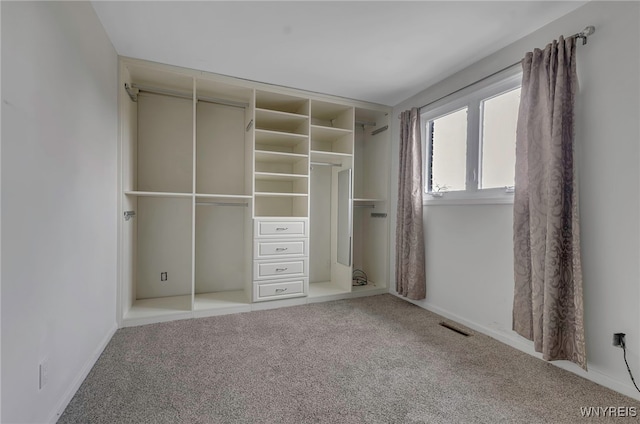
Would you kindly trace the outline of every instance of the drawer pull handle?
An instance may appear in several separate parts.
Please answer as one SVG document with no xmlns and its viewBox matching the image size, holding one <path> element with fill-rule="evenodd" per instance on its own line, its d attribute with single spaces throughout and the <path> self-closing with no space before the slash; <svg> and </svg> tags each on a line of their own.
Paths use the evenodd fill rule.
<svg viewBox="0 0 640 424">
<path fill-rule="evenodd" d="M 276 231 L 284 231 L 288 230 L 288 227 L 278 227 L 277 226 Z"/>
<path fill-rule="evenodd" d="M 288 250 L 288 248 L 279 247 L 275 249 L 276 251 L 280 252 Z"/>
<path fill-rule="evenodd" d="M 276 288 L 275 291 L 275 293 L 282 293 L 286 291 L 288 289 L 286 288 Z"/>
<path fill-rule="evenodd" d="M 289 268 L 276 268 L 275 271 L 278 272 L 283 272 L 287 270 Z"/>
</svg>

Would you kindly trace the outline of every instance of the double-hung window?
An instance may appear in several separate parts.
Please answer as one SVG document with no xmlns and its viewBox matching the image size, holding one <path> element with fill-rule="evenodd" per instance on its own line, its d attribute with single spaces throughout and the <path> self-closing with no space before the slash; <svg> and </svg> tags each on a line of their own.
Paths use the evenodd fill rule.
<svg viewBox="0 0 640 424">
<path fill-rule="evenodd" d="M 427 203 L 512 203 L 515 168 L 515 145 L 516 127 L 520 96 L 521 73 L 518 73 L 479 87 L 475 87 L 456 97 L 451 96 L 431 106 L 421 110 L 421 121 L 423 138 L 425 197 Z"/>
</svg>

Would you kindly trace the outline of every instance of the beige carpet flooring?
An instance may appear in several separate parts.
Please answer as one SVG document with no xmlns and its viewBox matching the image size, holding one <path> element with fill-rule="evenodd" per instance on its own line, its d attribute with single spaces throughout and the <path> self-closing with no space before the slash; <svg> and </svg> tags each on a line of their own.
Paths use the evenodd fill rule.
<svg viewBox="0 0 640 424">
<path fill-rule="evenodd" d="M 387 423 L 536 423 L 639 422 L 637 417 L 583 418 L 581 408 L 611 406 L 640 409 L 640 403 L 510 347 L 476 332 L 466 337 L 438 325 L 443 318 L 390 295 L 375 296 L 255 312 L 150 325 L 118 330 L 61 417 L 59 423 Z"/>
</svg>

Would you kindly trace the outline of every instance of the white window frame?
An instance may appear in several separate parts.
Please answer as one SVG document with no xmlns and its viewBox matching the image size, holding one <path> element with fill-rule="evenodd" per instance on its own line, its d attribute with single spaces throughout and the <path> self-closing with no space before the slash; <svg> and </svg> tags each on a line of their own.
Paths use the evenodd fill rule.
<svg viewBox="0 0 640 424">
<path fill-rule="evenodd" d="M 426 107 L 421 109 L 421 128 L 423 152 L 424 194 L 424 205 L 481 204 L 508 204 L 513 203 L 513 187 L 479 189 L 478 185 L 481 180 L 481 144 L 483 119 L 481 105 L 483 101 L 505 93 L 521 86 L 522 74 L 520 67 L 515 67 L 482 82 L 469 87 Z M 430 153 L 429 149 L 427 125 L 430 121 L 467 107 L 466 174 L 466 190 L 435 192 L 428 192 L 428 160 Z"/>
</svg>

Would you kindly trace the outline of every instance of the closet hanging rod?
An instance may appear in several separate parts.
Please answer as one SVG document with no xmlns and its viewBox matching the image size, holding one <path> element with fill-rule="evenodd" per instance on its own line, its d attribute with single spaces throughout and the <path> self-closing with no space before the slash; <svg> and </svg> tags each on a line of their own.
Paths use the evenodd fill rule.
<svg viewBox="0 0 640 424">
<path fill-rule="evenodd" d="M 125 89 L 134 102 L 135 101 L 131 95 L 130 89 L 135 89 L 139 92 L 141 91 L 156 94 L 165 95 L 173 97 L 188 99 L 193 99 L 193 95 L 189 93 L 179 91 L 160 88 L 133 83 L 129 85 L 125 83 Z M 207 103 L 211 103 L 240 108 L 246 108 L 250 105 L 247 103 L 224 99 L 220 98 L 203 96 L 197 96 L 197 100 Z"/>
<path fill-rule="evenodd" d="M 364 121 L 356 120 L 355 123 L 356 125 L 360 125 L 364 127 L 365 126 L 376 126 L 376 122 L 370 121 Z"/>
<path fill-rule="evenodd" d="M 310 165 L 323 166 L 342 167 L 342 164 L 338 164 L 325 162 L 311 162 Z"/>
<path fill-rule="evenodd" d="M 236 206 L 247 207 L 248 203 L 217 202 L 196 202 L 195 205 L 198 206 Z"/>
<path fill-rule="evenodd" d="M 486 80 L 494 76 L 514 67 L 522 64 L 522 60 L 512 64 L 492 73 L 491 74 L 464 86 L 450 93 L 440 97 L 423 105 L 417 109 L 420 110 L 437 102 L 468 88 Z M 582 39 L 582 45 L 586 45 L 588 37 L 592 35 L 595 31 L 595 27 L 589 24 L 584 30 L 567 38 L 571 38 Z M 400 119 L 402 115 L 398 115 L 398 119 Z"/>
<path fill-rule="evenodd" d="M 371 135 L 376 135 L 387 130 L 388 129 L 388 125 L 384 125 L 386 126 L 380 127 L 381 128 L 375 130 L 371 132 Z"/>
<path fill-rule="evenodd" d="M 367 204 L 359 205 L 361 204 L 357 204 L 353 206 L 355 207 L 353 208 L 375 208 L 375 205 L 371 204 Z"/>
</svg>

